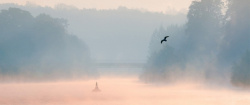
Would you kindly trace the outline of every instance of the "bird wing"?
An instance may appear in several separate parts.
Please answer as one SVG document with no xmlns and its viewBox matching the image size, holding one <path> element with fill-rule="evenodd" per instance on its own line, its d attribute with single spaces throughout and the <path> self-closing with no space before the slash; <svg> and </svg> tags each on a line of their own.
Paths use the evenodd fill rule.
<svg viewBox="0 0 250 105">
<path fill-rule="evenodd" d="M 164 39 L 165 41 L 168 36 L 165 36 Z"/>
<path fill-rule="evenodd" d="M 161 45 L 162 43 L 162 42 L 165 40 L 161 40 Z"/>
</svg>

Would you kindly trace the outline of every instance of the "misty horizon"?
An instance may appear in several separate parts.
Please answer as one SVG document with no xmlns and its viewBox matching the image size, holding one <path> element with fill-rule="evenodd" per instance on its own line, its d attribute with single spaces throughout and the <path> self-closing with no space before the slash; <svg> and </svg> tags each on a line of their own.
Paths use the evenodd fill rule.
<svg viewBox="0 0 250 105">
<path fill-rule="evenodd" d="M 138 1 L 134 1 L 130 3 L 123 1 L 114 1 L 110 0 L 103 2 L 103 6 L 99 5 L 99 1 L 82 1 L 77 4 L 72 1 L 63 0 L 59 3 L 53 0 L 49 3 L 36 1 L 26 2 L 16 1 L 0 1 L 0 104 L 7 105 L 44 105 L 78 105 L 83 104 L 90 105 L 94 104 L 109 105 L 125 104 L 140 105 L 164 104 L 179 105 L 191 104 L 194 105 L 218 105 L 248 105 L 250 102 L 249 96 L 250 82 L 250 12 L 250 2 L 247 0 L 215 0 L 173 1 L 169 0 L 165 1 L 145 1 L 144 5 Z M 93 92 L 93 90 L 102 90 L 98 92 Z M 181 9 L 186 7 L 187 11 Z M 169 37 L 164 41 L 165 36 Z"/>
<path fill-rule="evenodd" d="M 6 9 L 9 7 L 15 7 L 30 11 L 33 16 L 37 16 L 41 13 L 45 13 L 58 18 L 65 18 L 68 22 L 67 31 L 77 36 L 81 39 L 85 41 L 88 46 L 89 46 L 92 58 L 98 62 L 106 62 L 113 63 L 117 62 L 124 63 L 145 63 L 148 55 L 147 51 L 148 45 L 151 35 L 155 29 L 161 25 L 166 26 L 173 24 L 180 25 L 185 23 L 186 19 L 184 14 L 169 15 L 160 13 L 142 12 L 138 10 L 129 9 L 124 7 L 119 8 L 114 10 L 106 10 L 102 11 L 87 9 L 77 10 L 79 9 L 67 9 L 68 6 L 62 5 L 58 8 L 37 7 L 16 5 L 11 4 L 3 4 L 0 8 Z M 118 43 L 121 45 L 113 44 L 114 40 L 110 40 L 110 37 L 117 39 L 116 43 Z M 131 43 L 127 43 L 126 39 L 131 41 Z M 130 50 L 135 50 L 138 49 L 137 51 L 133 52 Z M 81 21 L 86 19 L 90 21 Z M 125 47 L 125 49 L 120 47 L 119 46 Z M 89 26 L 88 24 L 94 24 Z M 106 26 L 107 23 L 110 26 Z M 98 28 L 98 31 L 94 30 Z M 119 39 L 125 39 L 119 41 Z M 116 51 L 112 51 L 113 48 Z M 97 41 L 98 43 L 94 42 Z"/>
<path fill-rule="evenodd" d="M 112 10 L 116 9 L 120 7 L 125 7 L 129 9 L 140 10 L 138 11 L 145 12 L 152 12 L 170 14 L 174 14 L 177 12 L 187 13 L 188 9 L 188 7 L 191 3 L 192 0 L 181 1 L 183 2 L 180 5 L 178 1 L 164 1 L 164 3 L 156 2 L 156 1 L 152 3 L 152 1 L 144 1 L 144 5 L 138 2 L 137 4 L 136 2 L 137 7 L 133 4 L 128 3 L 125 5 L 122 4 L 122 2 L 127 3 L 122 0 L 120 1 L 113 1 L 111 0 L 107 1 L 107 3 L 103 3 L 103 5 L 99 5 L 99 1 L 91 1 L 93 5 L 85 4 L 85 5 L 81 3 L 76 3 L 74 0 L 70 2 L 72 3 L 66 3 L 69 1 L 65 1 L 55 2 L 53 1 L 49 3 L 47 2 L 41 2 L 33 0 L 23 1 L 8 1 L 2 0 L 4 1 L 0 2 L 2 4 L 12 4 L 14 3 L 18 5 L 27 6 L 31 6 L 36 7 L 40 6 L 43 7 L 47 7 L 55 9 L 57 7 L 61 5 L 63 5 L 67 6 L 67 9 L 87 9 L 106 10 Z M 108 4 L 108 2 L 112 2 L 116 4 L 110 5 Z M 178 8 L 177 6 L 173 6 L 173 4 L 179 4 Z M 146 6 L 146 5 L 150 5 L 150 7 Z M 155 7 L 153 8 L 149 8 L 151 7 Z"/>
</svg>

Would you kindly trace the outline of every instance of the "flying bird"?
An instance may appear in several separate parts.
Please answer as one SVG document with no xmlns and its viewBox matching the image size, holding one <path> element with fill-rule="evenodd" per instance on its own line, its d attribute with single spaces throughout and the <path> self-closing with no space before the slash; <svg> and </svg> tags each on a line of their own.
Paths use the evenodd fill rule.
<svg viewBox="0 0 250 105">
<path fill-rule="evenodd" d="M 165 36 L 164 39 L 161 40 L 161 45 L 162 43 L 163 42 L 168 40 L 165 39 L 169 37 L 170 36 Z"/>
</svg>

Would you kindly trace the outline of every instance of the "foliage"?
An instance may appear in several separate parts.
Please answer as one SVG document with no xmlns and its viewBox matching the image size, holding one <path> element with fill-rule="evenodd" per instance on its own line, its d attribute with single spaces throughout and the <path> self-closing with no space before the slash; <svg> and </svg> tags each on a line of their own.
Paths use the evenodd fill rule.
<svg viewBox="0 0 250 105">
<path fill-rule="evenodd" d="M 83 74 L 89 72 L 89 66 L 90 62 L 89 53 L 88 49 L 84 42 L 79 39 L 73 35 L 68 34 L 65 28 L 67 23 L 64 19 L 53 18 L 45 14 L 41 14 L 34 18 L 29 12 L 21 10 L 17 8 L 10 8 L 7 10 L 2 10 L 0 14 L 0 73 L 3 75 L 8 75 L 31 74 L 35 77 L 47 78 L 46 77 L 56 78 L 54 74 L 61 74 L 67 77 L 70 77 L 72 72 L 78 71 L 79 74 Z"/>
</svg>

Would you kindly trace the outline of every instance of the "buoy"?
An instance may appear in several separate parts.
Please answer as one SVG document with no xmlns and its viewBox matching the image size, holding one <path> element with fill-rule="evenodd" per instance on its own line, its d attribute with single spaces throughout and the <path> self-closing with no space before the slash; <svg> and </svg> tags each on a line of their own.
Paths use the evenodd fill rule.
<svg viewBox="0 0 250 105">
<path fill-rule="evenodd" d="M 94 88 L 92 92 L 100 92 L 101 91 L 98 87 L 97 81 L 96 83 L 95 90 Z"/>
</svg>

